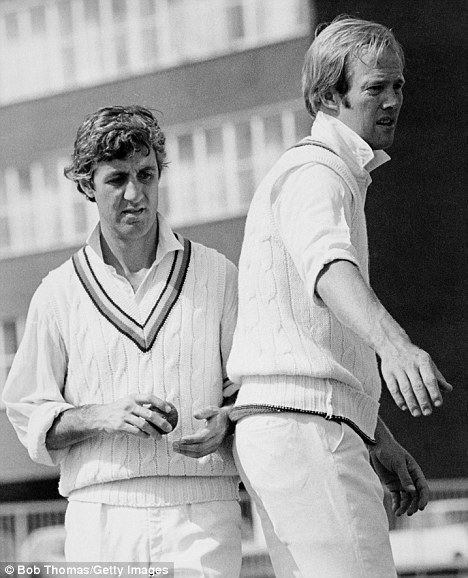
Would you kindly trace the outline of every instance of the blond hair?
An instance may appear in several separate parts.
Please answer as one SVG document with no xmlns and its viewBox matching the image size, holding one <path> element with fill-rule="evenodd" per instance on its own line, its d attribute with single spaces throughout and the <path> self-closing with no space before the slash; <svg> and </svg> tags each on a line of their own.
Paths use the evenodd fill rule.
<svg viewBox="0 0 468 578">
<path fill-rule="evenodd" d="M 385 49 L 389 49 L 395 52 L 404 68 L 404 56 L 403 49 L 390 29 L 380 24 L 374 22 L 353 18 L 346 15 L 336 17 L 330 24 L 322 25 L 316 28 L 315 38 L 306 54 L 302 72 L 302 88 L 307 110 L 314 118 L 320 108 L 321 98 L 328 91 L 333 88 L 337 90 L 339 94 L 344 95 L 349 91 L 349 77 L 348 64 L 351 56 L 360 56 L 364 50 L 377 60 Z"/>
</svg>

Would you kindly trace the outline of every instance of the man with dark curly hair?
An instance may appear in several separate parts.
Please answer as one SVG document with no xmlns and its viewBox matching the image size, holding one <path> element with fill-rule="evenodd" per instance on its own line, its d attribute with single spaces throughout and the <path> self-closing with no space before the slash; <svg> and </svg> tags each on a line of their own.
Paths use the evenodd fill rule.
<svg viewBox="0 0 468 578">
<path fill-rule="evenodd" d="M 238 480 L 229 445 L 228 424 L 229 402 L 237 388 L 226 378 L 225 363 L 230 350 L 237 310 L 236 267 L 218 252 L 175 235 L 158 210 L 158 182 L 166 164 L 165 137 L 152 113 L 143 107 L 104 107 L 88 117 L 77 132 L 72 163 L 64 173 L 90 201 L 96 202 L 100 221 L 84 245 L 73 257 L 45 278 L 32 299 L 24 336 L 3 393 L 8 415 L 33 460 L 47 465 L 60 464 L 59 492 L 69 500 L 66 518 L 66 557 L 68 561 L 174 562 L 177 575 L 235 577 L 240 571 L 240 510 L 238 502 Z"/>
</svg>

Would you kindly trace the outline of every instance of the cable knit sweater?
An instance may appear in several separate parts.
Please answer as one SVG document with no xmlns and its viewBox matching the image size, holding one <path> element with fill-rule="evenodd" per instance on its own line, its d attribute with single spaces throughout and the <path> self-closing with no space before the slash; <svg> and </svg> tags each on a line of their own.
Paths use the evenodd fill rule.
<svg viewBox="0 0 468 578">
<path fill-rule="evenodd" d="M 232 291 L 232 304 L 225 304 L 226 283 L 235 284 L 235 267 L 215 250 L 181 239 L 180 250 L 171 252 L 158 264 L 157 280 L 149 290 L 146 309 L 136 305 L 130 293 L 126 294 L 114 281 L 109 269 L 88 246 L 46 277 L 33 298 L 23 341 L 14 362 L 4 394 L 8 414 L 21 440 L 28 448 L 32 458 L 46 464 L 60 463 L 60 493 L 73 499 L 137 506 L 155 506 L 234 498 L 237 494 L 237 476 L 228 441 L 218 451 L 199 459 L 186 457 L 172 451 L 172 442 L 203 427 L 203 422 L 192 417 L 195 412 L 209 405 L 221 406 L 223 396 L 223 373 L 221 357 L 229 352 L 236 311 L 236 290 Z M 179 411 L 179 423 L 175 430 L 159 440 L 143 439 L 125 433 L 111 434 L 102 433 L 62 450 L 46 451 L 45 436 L 56 415 L 65 409 L 82 405 L 110 403 L 131 393 L 153 394 L 174 404 Z M 35 368 L 33 377 L 28 373 L 30 366 Z"/>
<path fill-rule="evenodd" d="M 340 212 L 345 212 L 351 234 L 346 244 L 339 242 L 323 248 L 324 255 L 317 257 L 309 274 L 314 279 L 326 263 L 338 259 L 350 260 L 358 266 L 364 278 L 368 283 L 368 249 L 364 207 L 365 193 L 370 176 L 358 183 L 354 174 L 340 156 L 322 147 L 306 145 L 291 149 L 284 154 L 263 180 L 255 194 L 247 218 L 239 268 L 239 309 L 237 325 L 227 369 L 231 379 L 241 385 L 232 418 L 237 419 L 250 413 L 277 410 L 305 411 L 348 421 L 365 439 L 373 440 L 378 411 L 381 385 L 374 352 L 353 333 L 341 324 L 333 314 L 314 293 L 315 281 L 309 287 L 286 247 L 275 218 L 274 203 L 288 179 L 304 170 L 303 183 L 321 172 L 306 173 L 319 164 L 325 176 L 331 173 L 341 184 L 343 197 Z M 340 135 L 345 132 L 346 139 L 358 137 L 338 121 L 326 119 L 323 115 L 316 120 L 320 141 L 329 141 L 328 135 L 336 131 L 339 135 L 330 143 L 334 150 L 340 149 Z M 319 246 L 327 232 L 316 232 L 311 233 Z M 374 154 L 362 140 L 371 158 Z M 294 202 L 294 190 L 287 202 Z"/>
</svg>

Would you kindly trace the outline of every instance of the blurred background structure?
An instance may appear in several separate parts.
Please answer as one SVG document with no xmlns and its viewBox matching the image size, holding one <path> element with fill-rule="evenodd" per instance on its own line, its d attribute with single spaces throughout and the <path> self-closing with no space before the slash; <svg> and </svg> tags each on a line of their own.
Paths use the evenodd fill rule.
<svg viewBox="0 0 468 578">
<path fill-rule="evenodd" d="M 464 3 L 458 0 L 444 3 L 435 0 L 378 2 L 359 0 L 0 0 L 0 392 L 20 340 L 30 298 L 43 277 L 67 258 L 83 243 L 96 220 L 95 207 L 81 196 L 61 172 L 70 155 L 76 130 L 86 115 L 105 105 L 138 103 L 160 111 L 159 118 L 167 137 L 169 165 L 160 185 L 162 211 L 183 235 L 219 249 L 236 263 L 240 250 L 245 214 L 257 183 L 282 151 L 310 132 L 310 123 L 301 98 L 300 71 L 316 25 L 344 12 L 381 22 L 393 28 L 405 48 L 407 59 L 405 101 L 390 162 L 376 172 L 367 200 L 373 286 L 380 298 L 416 342 L 429 351 L 455 391 L 432 417 L 418 420 L 400 412 L 384 392 L 381 412 L 400 442 L 415 456 L 432 482 L 436 497 L 459 499 L 468 495 L 467 432 L 467 400 L 465 384 L 464 264 L 465 260 L 464 225 L 463 77 L 466 50 L 463 26 Z M 63 522 L 63 503 L 57 499 L 57 471 L 32 463 L 0 407 L 0 559 L 9 560 L 24 554 L 24 540 L 33 530 Z M 254 550 L 261 537 L 245 500 L 247 551 Z M 465 520 L 467 507 L 459 502 L 445 505 L 458 521 Z M 461 567 L 468 564 L 468 552 L 457 550 L 448 554 Z M 263 575 L 258 564 L 247 575 Z M 459 543 L 449 534 L 437 540 Z M 461 538 L 468 545 L 466 531 Z"/>
</svg>

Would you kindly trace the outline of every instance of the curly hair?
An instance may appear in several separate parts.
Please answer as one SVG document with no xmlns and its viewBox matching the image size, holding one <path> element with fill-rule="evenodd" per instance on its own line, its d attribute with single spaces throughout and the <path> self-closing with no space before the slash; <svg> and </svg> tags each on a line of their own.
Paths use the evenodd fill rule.
<svg viewBox="0 0 468 578">
<path fill-rule="evenodd" d="M 329 24 L 323 24 L 317 27 L 314 40 L 306 54 L 302 74 L 302 86 L 306 107 L 311 116 L 315 117 L 321 105 L 321 99 L 330 89 L 335 88 L 340 95 L 345 95 L 349 89 L 349 58 L 355 56 L 360 56 L 363 50 L 368 51 L 377 61 L 385 49 L 389 49 L 395 52 L 404 68 L 404 52 L 391 30 L 383 25 L 373 22 L 350 17 L 346 15 L 340 15 Z"/>
<path fill-rule="evenodd" d="M 138 151 L 146 149 L 149 155 L 151 148 L 154 150 L 160 177 L 163 168 L 167 166 L 165 144 L 165 137 L 157 121 L 150 110 L 141 106 L 120 106 L 104 107 L 88 116 L 78 129 L 72 157 L 72 164 L 64 169 L 65 177 L 75 182 L 79 192 L 83 194 L 92 202 L 96 199 L 88 197 L 83 186 L 93 188 L 93 174 L 97 163 L 116 159 L 124 159 Z"/>
</svg>

